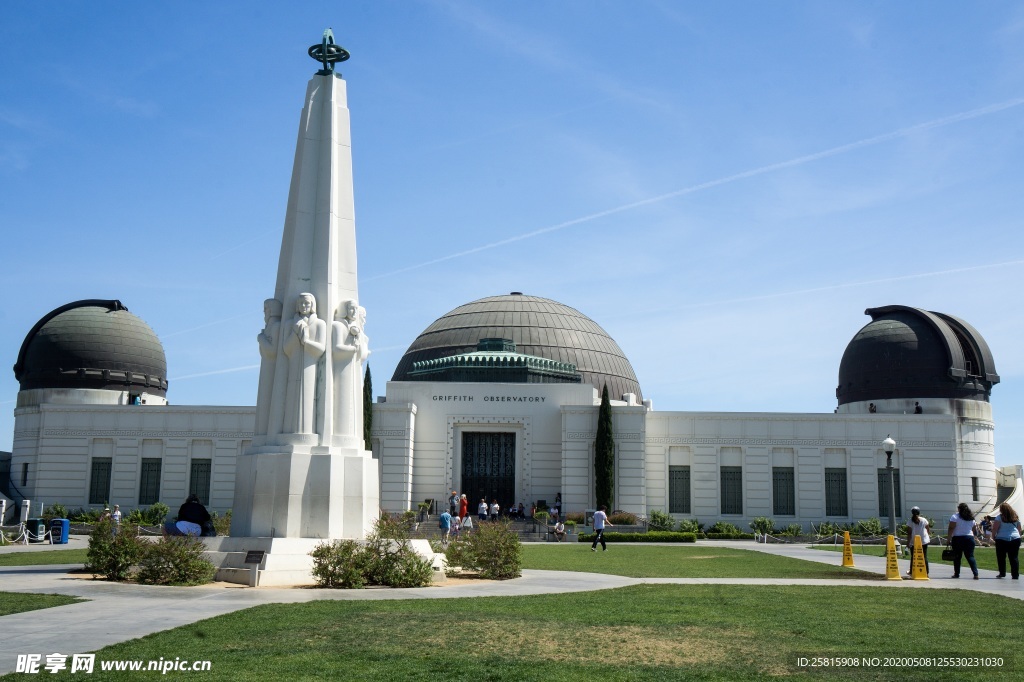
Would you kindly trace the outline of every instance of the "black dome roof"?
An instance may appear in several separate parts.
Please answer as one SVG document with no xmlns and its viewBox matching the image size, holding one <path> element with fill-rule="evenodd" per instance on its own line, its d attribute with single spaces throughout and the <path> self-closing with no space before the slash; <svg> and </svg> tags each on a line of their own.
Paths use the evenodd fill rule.
<svg viewBox="0 0 1024 682">
<path fill-rule="evenodd" d="M 52 311 L 36 323 L 23 342 L 14 371 L 22 390 L 45 388 L 88 388 L 118 390 L 134 389 L 165 397 L 167 387 L 165 354 L 159 339 L 146 323 L 128 311 L 119 301 L 91 299 L 70 303 Z"/>
<path fill-rule="evenodd" d="M 861 329 L 848 345 L 840 363 L 837 397 L 840 405 L 853 402 L 874 400 L 930 398 L 988 400 L 993 385 L 999 382 L 992 355 L 986 342 L 972 326 L 954 316 L 903 306 L 894 305 L 865 310 L 873 320 Z"/>
<path fill-rule="evenodd" d="M 396 381 L 413 381 L 418 379 L 410 374 L 414 363 L 476 351 L 480 339 L 508 339 L 515 343 L 517 352 L 575 365 L 583 380 L 600 390 L 607 384 L 611 399 L 619 399 L 623 394 L 632 393 L 642 400 L 642 393 L 631 365 L 616 342 L 595 322 L 573 308 L 549 299 L 514 293 L 480 299 L 461 306 L 440 317 L 415 339 L 400 361 L 391 380 Z"/>
</svg>

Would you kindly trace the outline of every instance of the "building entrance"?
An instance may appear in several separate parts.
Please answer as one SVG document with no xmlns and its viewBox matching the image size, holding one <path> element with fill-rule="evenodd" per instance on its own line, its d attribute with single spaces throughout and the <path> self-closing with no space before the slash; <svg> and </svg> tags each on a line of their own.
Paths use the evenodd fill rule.
<svg viewBox="0 0 1024 682">
<path fill-rule="evenodd" d="M 475 512 L 480 501 L 483 497 L 489 504 L 496 498 L 503 511 L 515 503 L 515 433 L 493 432 L 462 432 L 462 451 L 461 492 L 467 494 L 470 514 Z"/>
</svg>

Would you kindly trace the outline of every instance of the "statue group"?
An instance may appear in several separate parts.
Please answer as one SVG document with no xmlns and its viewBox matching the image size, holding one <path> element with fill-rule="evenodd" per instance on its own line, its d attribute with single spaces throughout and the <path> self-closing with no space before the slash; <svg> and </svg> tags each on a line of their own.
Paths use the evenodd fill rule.
<svg viewBox="0 0 1024 682">
<path fill-rule="evenodd" d="M 320 434 L 328 445 L 341 439 L 348 446 L 362 441 L 362 364 L 369 355 L 368 339 L 365 333 L 366 310 L 354 300 L 348 300 L 339 305 L 330 326 L 318 316 L 315 297 L 310 293 L 300 293 L 294 301 L 294 317 L 286 322 L 282 321 L 284 305 L 277 298 L 264 301 L 265 326 L 257 337 L 262 360 L 257 401 L 256 436 L 274 437 L 280 434 Z"/>
</svg>

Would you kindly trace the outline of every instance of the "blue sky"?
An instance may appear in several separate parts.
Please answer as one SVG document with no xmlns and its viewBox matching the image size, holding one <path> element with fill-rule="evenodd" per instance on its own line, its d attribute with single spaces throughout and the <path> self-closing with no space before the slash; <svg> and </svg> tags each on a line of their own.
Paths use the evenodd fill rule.
<svg viewBox="0 0 1024 682">
<path fill-rule="evenodd" d="M 3 243 L 0 354 L 12 367 L 25 334 L 48 310 L 81 298 L 117 298 L 154 328 L 167 350 L 172 404 L 254 404 L 263 299 L 272 294 L 298 120 L 306 83 L 317 67 L 304 53 L 328 25 L 353 56 L 341 69 L 348 83 L 352 125 L 361 302 L 367 309 L 375 392 L 380 395 L 403 351 L 430 322 L 461 303 L 514 290 L 559 300 L 603 325 L 630 358 L 645 393 L 659 410 L 832 412 L 840 357 L 872 306 L 903 304 L 954 314 L 972 323 L 989 340 L 1002 381 L 993 391 L 998 465 L 1024 462 L 1024 330 L 1019 293 L 1024 287 L 1024 7 L 1014 3 L 630 2 L 362 2 L 4 3 L 0 10 L 0 210 Z M 0 449 L 10 450 L 17 385 L 11 370 L 0 374 Z"/>
</svg>

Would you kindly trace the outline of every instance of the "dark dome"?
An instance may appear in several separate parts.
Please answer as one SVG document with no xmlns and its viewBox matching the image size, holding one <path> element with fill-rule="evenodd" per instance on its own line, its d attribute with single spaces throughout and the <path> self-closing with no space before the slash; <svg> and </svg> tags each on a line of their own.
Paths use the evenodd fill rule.
<svg viewBox="0 0 1024 682">
<path fill-rule="evenodd" d="M 167 387 L 165 354 L 156 334 L 144 321 L 132 314 L 117 300 L 92 300 L 70 303 L 51 312 L 36 323 L 23 342 L 14 371 L 22 390 L 46 388 L 85 388 L 119 390 L 136 390 L 165 397 Z"/>
<path fill-rule="evenodd" d="M 977 400 L 988 401 L 992 386 L 1000 381 L 988 345 L 977 331 L 964 321 L 952 316 L 904 306 L 888 306 L 864 311 L 873 319 L 857 333 L 846 348 L 840 365 L 837 392 L 839 404 L 871 400 L 936 398 Z"/>
<path fill-rule="evenodd" d="M 583 380 L 600 390 L 607 384 L 610 398 L 617 400 L 625 393 L 632 393 L 642 400 L 642 393 L 631 365 L 617 344 L 598 324 L 575 309 L 549 299 L 513 293 L 509 295 L 487 297 L 461 306 L 440 317 L 415 339 L 402 358 L 393 376 L 392 381 L 411 381 L 417 379 L 410 374 L 415 362 L 440 358 L 476 351 L 480 339 L 507 339 L 516 343 L 516 352 L 575 365 Z"/>
</svg>

